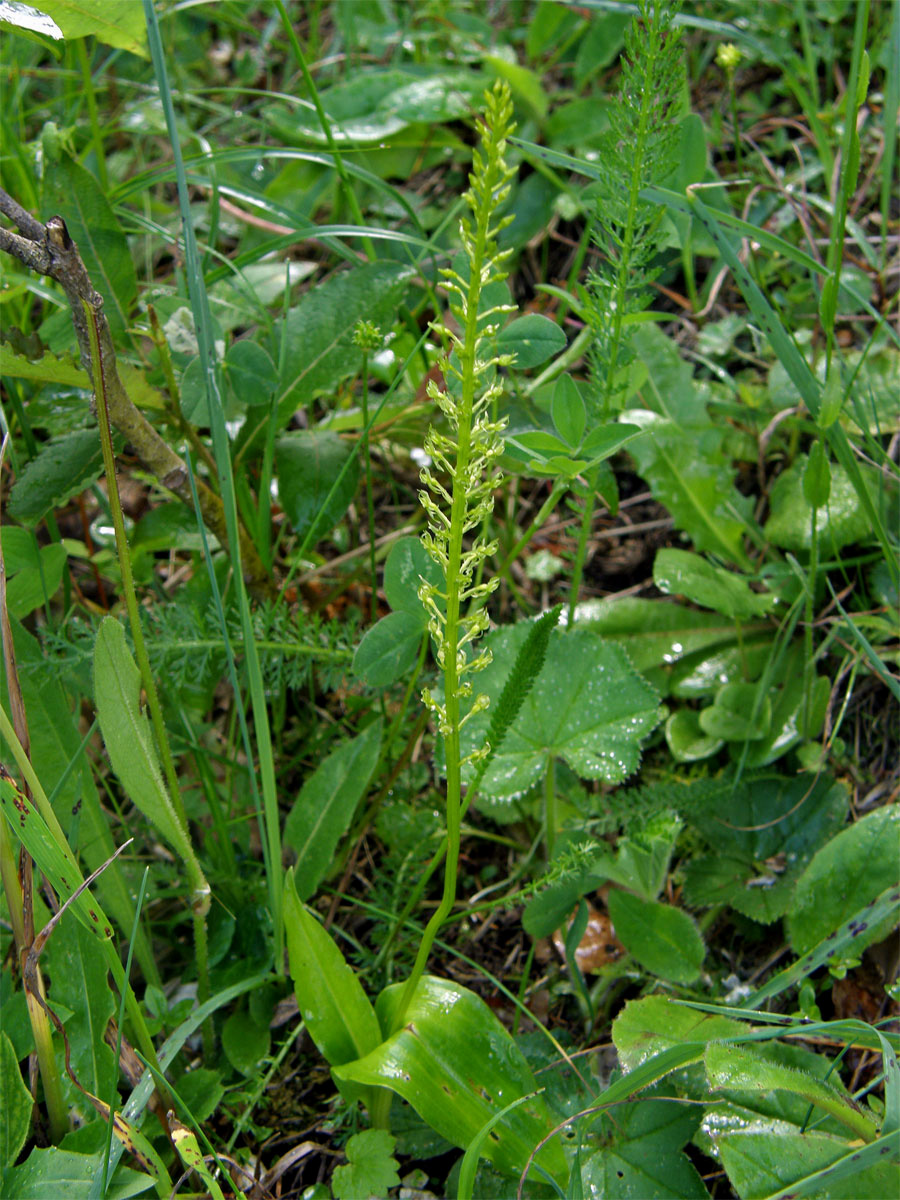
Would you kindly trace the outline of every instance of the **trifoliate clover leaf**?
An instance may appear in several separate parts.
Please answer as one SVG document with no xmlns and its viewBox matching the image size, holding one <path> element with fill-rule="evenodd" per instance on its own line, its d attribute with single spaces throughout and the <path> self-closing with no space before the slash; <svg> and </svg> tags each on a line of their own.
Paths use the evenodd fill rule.
<svg viewBox="0 0 900 1200">
<path fill-rule="evenodd" d="M 542 670 L 488 768 L 478 790 L 486 796 L 511 799 L 524 793 L 540 778 L 553 758 L 563 758 L 580 777 L 619 783 L 632 774 L 639 766 L 641 741 L 660 721 L 659 696 L 633 667 L 624 651 L 588 630 L 553 630 Z M 530 625 L 526 621 L 487 636 L 483 645 L 492 651 L 493 661 L 477 678 L 477 691 L 497 701 Z M 490 717 L 490 709 L 466 722 L 462 731 L 462 754 L 467 755 L 482 745 Z"/>
</svg>

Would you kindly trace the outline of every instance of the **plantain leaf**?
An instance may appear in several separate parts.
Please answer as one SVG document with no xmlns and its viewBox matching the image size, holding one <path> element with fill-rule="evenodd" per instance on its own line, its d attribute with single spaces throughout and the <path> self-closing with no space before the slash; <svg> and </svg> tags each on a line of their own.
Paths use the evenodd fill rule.
<svg viewBox="0 0 900 1200">
<path fill-rule="evenodd" d="M 660 902 L 648 900 L 614 888 L 608 895 L 609 914 L 618 938 L 640 965 L 653 974 L 673 982 L 687 984 L 697 979 L 707 950 L 696 924 L 690 916 L 682 910 Z"/>
</svg>

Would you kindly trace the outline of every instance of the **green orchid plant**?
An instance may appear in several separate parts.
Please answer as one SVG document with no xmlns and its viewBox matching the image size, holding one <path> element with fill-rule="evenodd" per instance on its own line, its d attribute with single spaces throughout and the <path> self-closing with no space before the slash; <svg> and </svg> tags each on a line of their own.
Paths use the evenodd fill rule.
<svg viewBox="0 0 900 1200">
<path fill-rule="evenodd" d="M 475 695 L 474 676 L 490 664 L 491 654 L 476 644 L 489 625 L 484 605 L 499 580 L 481 580 L 481 568 L 497 547 L 480 532 L 492 509 L 503 425 L 491 412 L 501 389 L 497 369 L 511 364 L 511 356 L 493 352 L 497 321 L 511 306 L 491 303 L 490 286 L 503 280 L 508 253 L 498 248 L 497 236 L 510 219 L 498 216 L 514 173 L 504 157 L 512 127 L 512 105 L 508 87 L 500 82 L 485 96 L 486 108 L 465 200 L 472 214 L 461 222 L 460 235 L 468 266 L 468 277 L 451 267 L 442 272 L 455 328 L 439 318 L 435 323 L 448 349 L 441 364 L 445 387 L 430 384 L 428 393 L 445 420 L 432 426 L 425 446 L 432 464 L 422 471 L 420 499 L 429 521 L 422 540 L 440 578 L 421 579 L 420 590 L 443 687 L 422 695 L 443 740 L 446 783 L 446 854 L 442 900 L 424 930 L 410 978 L 383 991 L 373 1007 L 336 944 L 300 900 L 292 876 L 288 878 L 285 913 L 291 972 L 301 1013 L 315 1044 L 330 1064 L 343 1098 L 365 1104 L 374 1127 L 389 1129 L 393 1094 L 401 1096 L 440 1134 L 507 1173 L 519 1174 L 533 1161 L 543 1173 L 564 1184 L 569 1172 L 560 1138 L 548 1138 L 554 1124 L 527 1063 L 510 1035 L 479 997 L 458 985 L 424 973 L 434 941 L 456 900 L 461 821 L 469 797 L 463 795 L 463 767 L 482 768 L 499 736 L 493 723 L 478 745 L 463 752 L 460 730 L 489 704 L 486 696 Z M 508 725 L 519 701 L 500 700 Z M 457 1067 L 467 1062 L 465 1079 Z"/>
</svg>

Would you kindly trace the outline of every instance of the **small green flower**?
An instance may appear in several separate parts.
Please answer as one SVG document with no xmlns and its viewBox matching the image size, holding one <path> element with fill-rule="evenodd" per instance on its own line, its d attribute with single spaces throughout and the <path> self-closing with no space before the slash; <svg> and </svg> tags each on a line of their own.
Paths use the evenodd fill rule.
<svg viewBox="0 0 900 1200">
<path fill-rule="evenodd" d="M 354 344 L 361 349 L 368 352 L 380 349 L 383 341 L 383 334 L 380 328 L 373 322 L 366 320 L 359 320 L 356 325 L 353 334 Z"/>
<path fill-rule="evenodd" d="M 733 75 L 742 57 L 740 49 L 734 43 L 721 43 L 718 48 L 715 56 L 717 65 L 729 76 Z"/>
</svg>

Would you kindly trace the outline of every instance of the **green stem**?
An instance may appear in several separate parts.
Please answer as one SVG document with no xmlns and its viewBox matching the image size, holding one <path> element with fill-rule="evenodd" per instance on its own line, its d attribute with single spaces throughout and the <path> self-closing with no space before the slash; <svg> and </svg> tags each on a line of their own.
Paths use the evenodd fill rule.
<svg viewBox="0 0 900 1200">
<path fill-rule="evenodd" d="M 587 476 L 587 488 L 584 500 L 584 506 L 573 570 L 567 618 L 567 628 L 572 629 L 574 625 L 575 610 L 577 606 L 587 549 L 587 544 L 594 514 L 595 494 L 594 477 L 592 473 Z"/>
<path fill-rule="evenodd" d="M 362 398 L 363 438 L 362 450 L 364 461 L 367 510 L 371 592 L 370 615 L 373 625 L 377 618 L 377 581 L 375 543 L 375 521 L 371 471 L 368 400 L 369 394 L 368 361 L 368 350 L 364 348 L 362 354 Z"/>
<path fill-rule="evenodd" d="M 103 192 L 108 193 L 109 185 L 103 143 L 103 134 L 98 112 L 94 83 L 84 37 L 75 38 L 75 45 L 80 67 L 91 127 L 91 132 L 97 167 L 97 178 Z"/>
<path fill-rule="evenodd" d="M 59 1071 L 52 1045 L 52 1031 L 47 1013 L 25 988 L 26 1003 L 44 1095 L 52 1141 L 57 1144 L 69 1130 L 68 1108 L 64 1099 Z M 4 819 L 0 816 L 0 870 L 20 968 L 30 949 L 26 937 L 24 921 L 24 898 L 13 851 Z M 38 986 L 43 990 L 42 977 L 37 971 Z"/>
<path fill-rule="evenodd" d="M 557 811 L 557 801 L 555 783 L 555 760 L 551 755 L 548 760 L 544 776 L 545 843 L 547 861 L 551 860 L 554 853 L 558 820 Z"/>
</svg>

